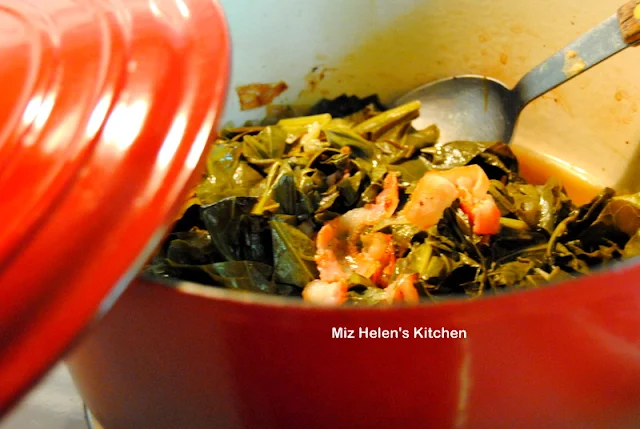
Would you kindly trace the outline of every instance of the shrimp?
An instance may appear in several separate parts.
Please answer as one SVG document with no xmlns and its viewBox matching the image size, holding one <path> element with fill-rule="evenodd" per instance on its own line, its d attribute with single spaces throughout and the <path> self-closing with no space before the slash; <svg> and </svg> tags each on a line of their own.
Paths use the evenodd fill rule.
<svg viewBox="0 0 640 429">
<path fill-rule="evenodd" d="M 425 229 L 436 224 L 441 219 L 445 209 L 449 207 L 456 199 L 460 199 L 460 204 L 464 213 L 468 215 L 475 234 L 496 234 L 500 227 L 500 212 L 492 197 L 488 193 L 490 182 L 482 168 L 476 165 L 469 165 L 448 170 L 427 172 L 418 182 L 414 191 L 401 213 L 408 221 L 421 228 Z"/>
<path fill-rule="evenodd" d="M 458 197 L 459 193 L 455 186 L 450 181 L 436 173 L 426 173 L 417 183 L 415 189 L 400 214 L 413 224 L 422 229 L 426 229 L 436 224 L 441 219 L 445 209 L 451 206 Z"/>
<path fill-rule="evenodd" d="M 394 247 L 391 235 L 378 232 L 367 234 L 361 237 L 362 245 L 362 252 L 357 255 L 355 259 L 356 264 L 355 273 L 371 279 L 376 284 L 384 286 L 388 285 L 388 279 L 394 270 L 396 260 Z"/>
<path fill-rule="evenodd" d="M 383 219 L 392 217 L 399 203 L 398 186 L 398 180 L 395 173 L 388 173 L 385 178 L 383 184 L 383 190 L 376 196 L 376 201 L 361 208 L 357 208 L 349 211 L 342 216 L 340 218 L 346 229 L 357 232 L 363 228 L 374 224 Z"/>
<path fill-rule="evenodd" d="M 338 281 L 347 277 L 342 262 L 337 258 L 344 259 L 343 245 L 341 247 L 342 237 L 338 236 L 340 225 L 340 219 L 336 218 L 326 223 L 320 230 L 316 238 L 316 246 L 317 250 L 314 258 L 316 262 L 319 273 L 321 279 L 328 282 L 333 282 Z"/>
<path fill-rule="evenodd" d="M 363 234 L 367 227 L 394 216 L 399 203 L 398 180 L 394 173 L 388 173 L 384 180 L 383 191 L 378 194 L 375 202 L 364 207 L 351 210 L 341 216 L 326 223 L 315 238 L 317 251 L 315 256 L 320 278 L 307 284 L 303 292 L 303 299 L 324 304 L 340 304 L 346 300 L 348 287 L 347 280 L 351 274 L 355 273 L 372 280 L 374 284 L 386 289 L 387 301 L 416 302 L 420 300 L 415 285 L 418 275 L 402 275 L 390 282 L 396 267 L 396 250 L 391 235 L 377 232 Z M 483 170 L 477 164 L 444 171 L 428 171 L 417 183 L 415 189 L 399 215 L 421 229 L 426 229 L 438 223 L 446 209 L 458 198 L 462 209 L 466 213 L 476 234 L 487 235 L 498 233 L 500 225 L 500 212 L 493 199 L 488 193 L 490 182 Z"/>
<path fill-rule="evenodd" d="M 343 215 L 326 223 L 319 232 L 316 238 L 316 254 L 314 258 L 318 268 L 320 279 L 307 284 L 302 295 L 305 299 L 317 302 L 331 303 L 340 301 L 343 294 L 346 300 L 346 280 L 354 272 L 384 284 L 393 272 L 395 264 L 395 249 L 390 235 L 379 233 L 372 233 L 361 236 L 363 230 L 383 219 L 392 217 L 399 203 L 397 175 L 390 173 L 384 178 L 383 189 L 376 198 L 375 202 L 364 207 L 351 210 Z M 358 238 L 362 239 L 362 250 L 358 250 Z"/>
<path fill-rule="evenodd" d="M 414 303 L 419 302 L 419 296 L 414 284 L 417 280 L 418 274 L 412 274 L 410 275 L 401 275 L 385 289 L 387 294 L 387 303 L 399 302 Z"/>
<path fill-rule="evenodd" d="M 331 305 L 342 305 L 346 300 L 348 287 L 346 282 L 342 281 L 330 282 L 322 280 L 314 280 L 306 285 L 302 293 L 302 295 L 304 300 L 318 304 Z"/>
<path fill-rule="evenodd" d="M 389 174 L 385 177 L 383 191 L 378 194 L 375 202 L 364 207 L 351 210 L 343 215 L 326 223 L 320 230 L 316 239 L 317 250 L 315 260 L 322 280 L 332 282 L 348 278 L 353 270 L 353 265 L 357 265 L 358 251 L 356 243 L 362 230 L 368 226 L 372 225 L 382 219 L 391 217 L 395 211 L 399 202 L 397 177 L 393 174 Z"/>
</svg>

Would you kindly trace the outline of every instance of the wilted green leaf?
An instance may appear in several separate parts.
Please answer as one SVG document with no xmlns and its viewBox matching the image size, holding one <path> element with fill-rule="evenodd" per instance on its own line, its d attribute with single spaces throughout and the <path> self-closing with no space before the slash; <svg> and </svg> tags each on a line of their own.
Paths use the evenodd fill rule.
<svg viewBox="0 0 640 429">
<path fill-rule="evenodd" d="M 211 264 L 203 268 L 215 279 L 228 288 L 235 289 L 272 294 L 276 293 L 276 286 L 270 279 L 272 272 L 272 268 L 268 265 L 262 263 L 250 261 L 232 261 Z"/>
<path fill-rule="evenodd" d="M 431 167 L 425 159 L 421 157 L 417 157 L 417 158 L 409 160 L 396 164 L 388 166 L 389 171 L 393 171 L 398 172 L 403 183 L 416 183 L 425 173 L 431 169 Z"/>
<path fill-rule="evenodd" d="M 403 210 L 419 179 L 428 171 L 474 164 L 482 168 L 491 182 L 489 191 L 500 211 L 500 231 L 493 235 L 474 235 L 464 191 L 460 189 L 460 200 L 455 200 L 437 224 L 423 231 L 409 223 L 404 215 L 355 223 L 337 236 L 349 236 L 348 247 L 337 241 L 328 245 L 330 249 L 340 248 L 340 259 L 347 253 L 349 264 L 358 264 L 363 255 L 362 234 L 378 231 L 392 236 L 393 247 L 384 242 L 366 248 L 373 275 L 369 278 L 354 274 L 347 280 L 349 303 L 367 305 L 387 304 L 390 298 L 384 286 L 400 276 L 417 274 L 417 293 L 435 301 L 450 295 L 476 296 L 501 289 L 526 288 L 590 273 L 594 268 L 640 255 L 640 195 L 615 196 L 614 190 L 606 189 L 589 203 L 580 207 L 570 202 L 559 181 L 551 180 L 541 186 L 529 184 L 518 174 L 518 161 L 508 145 L 498 142 L 438 142 L 438 129 L 434 126 L 418 131 L 410 125 L 421 109 L 417 101 L 386 111 L 376 98 L 341 97 L 320 103 L 312 116 L 285 119 L 272 126 L 248 126 L 223 130 L 208 155 L 206 176 L 184 207 L 191 205 L 145 270 L 149 275 L 193 281 L 212 286 L 235 288 L 288 296 L 300 296 L 304 286 L 318 277 L 314 239 L 323 224 L 357 207 L 374 203 L 382 190 L 383 178 L 391 171 L 399 176 L 399 210 Z"/>
<path fill-rule="evenodd" d="M 623 251 L 623 258 L 631 258 L 635 257 L 640 256 L 640 231 L 637 231 L 626 244 Z"/>
<path fill-rule="evenodd" d="M 263 160 L 276 160 L 282 157 L 286 148 L 287 133 L 281 127 L 275 126 L 267 126 L 257 135 L 246 135 L 243 140 L 243 153 L 246 158 L 253 162 Z"/>
<path fill-rule="evenodd" d="M 325 128 L 324 131 L 328 141 L 335 147 L 339 148 L 348 147 L 354 155 L 354 156 L 367 159 L 372 159 L 379 155 L 379 150 L 375 144 L 361 137 L 352 130 L 339 128 Z"/>
<path fill-rule="evenodd" d="M 246 162 L 240 159 L 241 152 L 238 146 L 234 144 L 228 145 L 218 145 L 214 146 L 207 159 L 207 176 L 198 186 L 195 190 L 196 195 L 202 205 L 212 204 L 226 197 L 235 196 L 252 196 L 252 191 L 255 186 L 263 180 L 263 176 Z"/>
<path fill-rule="evenodd" d="M 211 262 L 214 250 L 209 232 L 197 229 L 190 230 L 192 231 L 177 233 L 175 234 L 176 238 L 170 242 L 166 252 L 166 258 L 175 263 L 181 265 L 202 265 Z"/>
<path fill-rule="evenodd" d="M 453 141 L 444 144 L 435 146 L 432 151 L 426 152 L 432 154 L 433 158 L 432 162 L 435 168 L 440 169 L 449 169 L 455 167 L 466 165 L 474 158 L 495 143 L 491 142 L 480 142 L 458 141 Z"/>
<path fill-rule="evenodd" d="M 630 195 L 618 196 L 612 198 L 607 204 L 598 217 L 595 223 L 601 223 L 614 226 L 629 236 L 634 236 L 640 227 L 640 194 L 634 194 Z"/>
<path fill-rule="evenodd" d="M 315 251 L 315 246 L 314 242 L 302 232 L 293 226 L 277 221 L 270 221 L 269 224 L 271 228 L 273 247 L 274 273 L 276 282 L 294 285 L 299 287 L 303 287 L 308 283 L 317 278 L 318 273 L 314 259 Z"/>
<path fill-rule="evenodd" d="M 252 208 L 256 203 L 256 198 L 240 197 L 231 197 L 208 206 L 202 207 L 201 212 L 202 219 L 211 237 L 212 245 L 221 256 L 227 261 L 249 260 L 268 263 L 271 259 L 271 236 L 268 225 L 268 221 L 263 216 L 251 215 Z"/>
</svg>

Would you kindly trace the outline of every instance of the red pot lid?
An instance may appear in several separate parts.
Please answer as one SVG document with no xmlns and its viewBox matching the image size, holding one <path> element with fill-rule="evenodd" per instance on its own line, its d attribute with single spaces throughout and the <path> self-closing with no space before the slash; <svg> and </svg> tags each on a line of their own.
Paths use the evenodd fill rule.
<svg viewBox="0 0 640 429">
<path fill-rule="evenodd" d="M 207 139 L 223 107 L 229 75 L 229 44 L 227 28 L 219 5 L 213 0 L 1 0 L 0 9 L 0 246 L 0 415 L 45 372 L 60 356 L 97 311 L 107 294 L 120 292 L 145 261 L 179 210 L 180 200 L 196 170 Z"/>
</svg>

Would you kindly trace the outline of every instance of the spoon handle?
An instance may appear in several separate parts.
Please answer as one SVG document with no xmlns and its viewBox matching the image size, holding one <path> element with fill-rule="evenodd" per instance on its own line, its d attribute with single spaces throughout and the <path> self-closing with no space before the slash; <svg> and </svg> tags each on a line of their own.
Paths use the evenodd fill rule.
<svg viewBox="0 0 640 429">
<path fill-rule="evenodd" d="M 640 0 L 632 0 L 620 7 L 617 13 L 604 21 L 534 68 L 519 81 L 513 90 L 516 94 L 521 108 L 540 96 L 569 80 L 640 40 Z"/>
</svg>

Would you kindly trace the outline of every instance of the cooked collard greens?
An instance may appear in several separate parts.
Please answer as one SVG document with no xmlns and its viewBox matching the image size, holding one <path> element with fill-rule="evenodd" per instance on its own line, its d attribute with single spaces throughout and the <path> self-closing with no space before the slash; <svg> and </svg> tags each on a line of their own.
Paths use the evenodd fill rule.
<svg viewBox="0 0 640 429">
<path fill-rule="evenodd" d="M 387 111 L 375 96 L 364 99 L 344 96 L 316 104 L 309 116 L 286 118 L 272 125 L 247 126 L 223 130 L 211 147 L 204 179 L 195 190 L 188 208 L 146 270 L 150 275 L 198 282 L 207 285 L 262 293 L 301 297 L 314 303 L 371 305 L 441 299 L 455 294 L 475 297 L 501 290 L 537 287 L 546 283 L 589 273 L 591 269 L 640 254 L 640 195 L 616 196 L 612 189 L 605 189 L 589 203 L 578 207 L 567 196 L 560 182 L 552 178 L 544 185 L 528 184 L 518 173 L 518 161 L 508 146 L 499 142 L 438 142 L 438 127 L 415 130 L 411 124 L 420 111 L 417 101 Z"/>
</svg>

